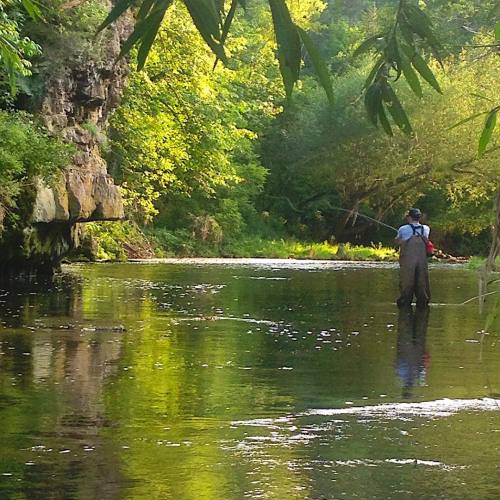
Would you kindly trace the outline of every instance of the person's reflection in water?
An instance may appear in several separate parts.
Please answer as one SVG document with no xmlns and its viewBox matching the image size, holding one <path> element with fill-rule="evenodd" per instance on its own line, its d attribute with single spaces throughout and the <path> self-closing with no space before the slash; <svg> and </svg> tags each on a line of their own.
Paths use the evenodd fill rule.
<svg viewBox="0 0 500 500">
<path fill-rule="evenodd" d="M 418 385 L 424 385 L 428 365 L 430 357 L 425 348 L 426 337 L 429 315 L 429 308 L 417 308 L 414 310 L 411 306 L 400 309 L 398 323 L 397 364 L 397 372 L 401 380 L 403 391 L 403 398 L 411 398 L 413 394 L 413 388 Z"/>
</svg>

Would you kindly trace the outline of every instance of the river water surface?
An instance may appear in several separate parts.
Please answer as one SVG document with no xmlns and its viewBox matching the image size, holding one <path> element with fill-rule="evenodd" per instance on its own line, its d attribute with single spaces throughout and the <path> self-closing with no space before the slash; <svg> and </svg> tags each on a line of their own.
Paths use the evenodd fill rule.
<svg viewBox="0 0 500 500">
<path fill-rule="evenodd" d="M 475 274 L 460 267 L 432 268 L 433 304 L 428 311 L 398 310 L 393 303 L 397 292 L 397 268 L 375 265 L 280 261 L 193 263 L 68 265 L 53 285 L 14 286 L 0 290 L 0 498 L 185 499 L 500 498 L 500 357 L 499 322 L 479 313 L 477 302 L 459 305 L 478 292 Z"/>
</svg>

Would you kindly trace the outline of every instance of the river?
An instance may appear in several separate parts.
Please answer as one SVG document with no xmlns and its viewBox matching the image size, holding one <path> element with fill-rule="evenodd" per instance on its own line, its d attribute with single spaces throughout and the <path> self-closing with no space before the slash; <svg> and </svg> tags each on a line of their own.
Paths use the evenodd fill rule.
<svg viewBox="0 0 500 500">
<path fill-rule="evenodd" d="M 0 498 L 183 499 L 500 498 L 500 362 L 499 319 L 489 324 L 475 302 L 459 305 L 477 293 L 476 275 L 462 267 L 445 266 L 432 268 L 433 304 L 428 311 L 398 311 L 394 304 L 397 292 L 397 267 L 391 265 L 280 261 L 196 261 L 184 262 L 69 265 L 53 284 L 14 285 L 0 289 Z"/>
</svg>

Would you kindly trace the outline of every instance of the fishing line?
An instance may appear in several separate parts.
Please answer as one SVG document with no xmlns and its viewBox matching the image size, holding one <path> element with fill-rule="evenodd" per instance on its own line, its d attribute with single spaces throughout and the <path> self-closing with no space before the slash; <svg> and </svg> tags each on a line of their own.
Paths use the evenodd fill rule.
<svg viewBox="0 0 500 500">
<path fill-rule="evenodd" d="M 398 232 L 398 229 L 392 226 L 373 218 L 359 212 L 338 207 L 334 207 L 330 206 L 329 208 L 340 211 L 344 212 L 349 213 L 358 217 L 358 216 L 369 220 L 374 222 L 378 224 Z"/>
<path fill-rule="evenodd" d="M 339 207 L 329 205 L 329 209 L 340 211 L 364 218 L 382 226 L 389 228 L 397 233 L 398 229 L 393 226 L 389 225 L 371 217 L 364 214 L 351 209 L 351 210 Z M 302 214 L 306 212 L 297 208 L 288 197 L 284 196 L 273 196 L 271 195 L 268 197 L 278 199 L 283 199 L 287 201 L 287 202 L 294 211 Z"/>
</svg>

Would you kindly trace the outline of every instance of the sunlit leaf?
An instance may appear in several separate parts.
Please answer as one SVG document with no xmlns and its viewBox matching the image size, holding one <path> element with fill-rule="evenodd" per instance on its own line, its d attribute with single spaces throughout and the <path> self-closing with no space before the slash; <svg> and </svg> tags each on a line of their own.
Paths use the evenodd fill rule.
<svg viewBox="0 0 500 500">
<path fill-rule="evenodd" d="M 323 58 L 322 57 L 313 41 L 307 33 L 299 27 L 297 27 L 298 32 L 302 41 L 313 64 L 316 73 L 331 105 L 334 103 L 334 95 L 330 73 Z"/>
<path fill-rule="evenodd" d="M 24 8 L 31 18 L 35 20 L 40 18 L 41 17 L 41 13 L 40 9 L 36 3 L 31 0 L 21 0 Z"/>
<path fill-rule="evenodd" d="M 490 111 L 486 119 L 485 123 L 479 142 L 478 153 L 480 157 L 484 155 L 487 147 L 491 140 L 493 132 L 495 128 L 497 120 L 497 114 L 498 110 L 496 108 Z"/>
<path fill-rule="evenodd" d="M 456 123 L 447 129 L 447 130 L 451 130 L 471 121 L 472 121 L 480 116 L 484 115 L 489 113 L 489 111 L 484 111 L 475 114 L 464 119 Z"/>
</svg>

